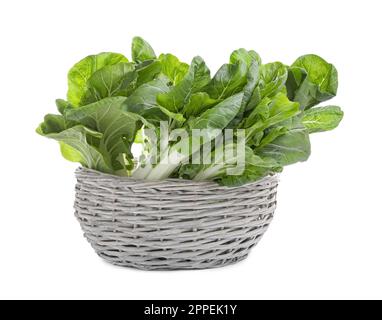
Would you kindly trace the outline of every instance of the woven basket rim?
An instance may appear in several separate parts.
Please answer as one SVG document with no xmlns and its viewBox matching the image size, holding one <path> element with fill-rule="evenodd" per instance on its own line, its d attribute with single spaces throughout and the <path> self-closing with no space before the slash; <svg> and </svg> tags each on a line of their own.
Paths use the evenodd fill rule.
<svg viewBox="0 0 382 320">
<path fill-rule="evenodd" d="M 118 180 L 121 182 L 135 182 L 141 185 L 145 185 L 149 186 L 158 185 L 156 186 L 166 185 L 170 183 L 175 184 L 186 186 L 198 186 L 213 187 L 217 189 L 223 189 L 221 190 L 241 188 L 259 184 L 264 180 L 271 178 L 279 180 L 279 173 L 274 173 L 266 176 L 256 181 L 250 182 L 242 185 L 236 186 L 224 186 L 220 185 L 216 182 L 212 181 L 198 181 L 179 178 L 175 178 L 159 180 L 154 180 L 136 179 L 131 177 L 125 176 L 120 176 L 102 172 L 100 171 L 81 166 L 76 169 L 76 173 L 85 173 L 95 174 L 107 178 Z"/>
</svg>

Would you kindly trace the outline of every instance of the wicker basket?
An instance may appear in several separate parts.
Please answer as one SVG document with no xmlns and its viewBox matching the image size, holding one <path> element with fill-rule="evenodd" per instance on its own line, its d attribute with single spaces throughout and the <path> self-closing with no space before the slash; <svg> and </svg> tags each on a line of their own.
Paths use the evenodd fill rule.
<svg viewBox="0 0 382 320">
<path fill-rule="evenodd" d="M 147 270 L 163 270 L 200 269 L 220 267 L 241 261 L 247 257 L 251 248 L 257 244 L 272 220 L 276 205 L 276 190 L 278 182 L 277 175 L 267 177 L 257 182 L 234 188 L 223 187 L 211 182 L 195 182 L 187 180 L 173 179 L 155 182 L 149 181 L 141 181 L 109 175 L 80 167 L 76 172 L 77 182 L 76 189 L 75 212 L 86 237 L 99 256 L 113 264 Z"/>
</svg>

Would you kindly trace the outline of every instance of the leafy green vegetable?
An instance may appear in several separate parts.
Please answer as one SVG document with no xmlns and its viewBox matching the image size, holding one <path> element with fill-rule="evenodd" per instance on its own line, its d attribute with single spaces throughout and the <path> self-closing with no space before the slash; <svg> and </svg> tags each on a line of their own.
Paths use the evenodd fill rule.
<svg viewBox="0 0 382 320">
<path fill-rule="evenodd" d="M 222 175 L 220 183 L 227 186 L 239 186 L 248 183 L 256 181 L 270 174 L 273 174 L 282 171 L 282 167 L 272 158 L 260 157 L 254 154 L 250 154 L 246 159 L 244 172 L 240 175 Z"/>
<path fill-rule="evenodd" d="M 100 140 L 99 150 L 104 156 L 108 166 L 116 170 L 124 169 L 127 165 L 124 159 L 124 154 L 131 158 L 131 146 L 134 141 L 137 131 L 140 127 L 140 119 L 134 114 L 125 112 L 121 109 L 126 98 L 120 97 L 114 97 L 105 99 L 83 107 L 70 110 L 66 114 L 66 118 L 76 122 L 92 130 L 102 133 L 102 137 Z"/>
<path fill-rule="evenodd" d="M 73 162 L 78 162 L 83 164 L 85 162 L 84 159 L 84 158 L 81 153 L 74 148 L 67 144 L 61 141 L 59 142 L 60 146 L 60 150 L 63 157 L 67 160 Z"/>
<path fill-rule="evenodd" d="M 245 127 L 247 128 L 247 138 L 251 138 L 255 134 L 257 133 L 289 119 L 290 119 L 300 113 L 299 104 L 295 102 L 289 100 L 284 93 L 279 93 L 272 99 L 266 98 L 253 111 L 248 117 L 245 123 Z"/>
<path fill-rule="evenodd" d="M 251 102 L 253 103 L 255 99 L 260 99 L 259 90 L 255 90 L 258 84 L 259 78 L 259 65 L 257 59 L 252 61 L 248 61 L 249 65 L 247 71 L 247 82 L 243 89 L 243 96 L 240 109 L 237 115 L 231 122 L 228 126 L 230 128 L 234 128 L 238 126 L 243 119 L 245 112 L 249 109 L 248 106 Z M 232 60 L 232 55 L 231 58 Z"/>
<path fill-rule="evenodd" d="M 90 144 L 88 140 L 88 135 L 97 135 L 99 138 L 99 133 L 93 131 L 81 125 L 77 125 L 70 128 L 65 128 L 64 124 L 64 120 L 59 118 L 48 115 L 45 117 L 45 121 L 37 128 L 37 133 L 46 137 L 59 141 L 61 144 L 61 151 L 64 157 L 72 161 L 79 161 L 83 166 L 111 174 L 112 170 L 107 164 L 101 152 L 95 147 Z"/>
<path fill-rule="evenodd" d="M 327 131 L 335 129 L 339 124 L 343 118 L 343 111 L 337 106 L 327 106 L 325 107 L 318 107 L 307 110 L 303 115 L 302 122 L 307 129 L 308 129 L 309 133 L 313 133 Z"/>
<path fill-rule="evenodd" d="M 188 122 L 189 129 L 194 130 L 204 130 L 204 139 L 203 144 L 207 143 L 216 138 L 220 135 L 222 130 L 232 121 L 239 111 L 243 94 L 241 93 L 226 99 L 214 107 L 206 111 L 196 118 Z M 190 137 L 183 139 L 168 149 L 168 158 L 173 159 L 174 155 L 177 155 L 177 160 L 163 168 L 163 165 L 159 165 L 151 171 L 147 178 L 153 180 L 159 180 L 167 177 L 171 175 L 175 169 L 179 167 L 185 159 L 187 159 L 193 155 L 193 144 L 200 142 L 200 138 Z M 183 152 L 183 149 L 188 146 L 186 153 Z"/>
<path fill-rule="evenodd" d="M 206 86 L 210 79 L 210 72 L 205 63 L 203 59 L 199 57 L 195 57 L 192 62 L 188 72 L 181 81 L 170 89 L 168 93 L 162 93 L 158 95 L 157 100 L 159 104 L 168 110 L 172 112 L 178 112 L 182 110 L 184 106 L 188 103 L 190 98 L 192 94 L 200 90 Z"/>
<path fill-rule="evenodd" d="M 239 111 L 241 106 L 241 102 L 243 97 L 243 93 L 239 93 L 226 99 L 214 107 L 206 111 L 197 118 L 190 122 L 190 129 L 223 129 L 232 121 Z"/>
<path fill-rule="evenodd" d="M 73 108 L 73 107 L 69 102 L 62 99 L 57 99 L 56 102 L 57 110 L 63 115 L 66 111 L 67 110 Z"/>
<path fill-rule="evenodd" d="M 132 49 L 131 47 L 132 57 L 133 61 L 139 63 L 143 62 L 147 60 L 152 60 L 157 58 L 153 49 L 145 40 L 140 37 L 134 37 L 132 43 Z"/>
<path fill-rule="evenodd" d="M 260 66 L 260 76 L 259 85 L 261 97 L 272 97 L 283 89 L 288 76 L 288 70 L 286 66 L 279 62 L 273 62 L 275 63 L 270 63 Z"/>
<path fill-rule="evenodd" d="M 296 124 L 296 125 L 270 143 L 267 144 L 257 150 L 257 154 L 262 157 L 266 157 L 274 159 L 278 163 L 280 167 L 286 166 L 300 161 L 306 161 L 310 155 L 311 149 L 308 130 L 302 125 Z"/>
<path fill-rule="evenodd" d="M 255 61 L 253 61 L 249 66 L 247 72 L 247 82 L 243 90 L 244 94 L 242 102 L 243 111 L 247 109 L 246 108 L 249 103 L 252 99 L 254 94 L 255 96 L 256 94 L 255 89 L 259 82 L 259 64 Z"/>
<path fill-rule="evenodd" d="M 136 71 L 137 75 L 136 86 L 137 88 L 143 84 L 150 81 L 155 79 L 159 74 L 162 70 L 162 65 L 160 61 L 156 60 L 146 60 L 136 66 Z"/>
<path fill-rule="evenodd" d="M 314 106 L 335 96 L 337 92 L 338 82 L 337 69 L 317 55 L 300 56 L 290 67 L 278 62 L 263 64 L 259 55 L 254 51 L 241 48 L 232 52 L 228 62 L 220 67 L 211 80 L 209 68 L 201 57 L 196 56 L 189 65 L 170 53 L 156 55 L 150 44 L 140 37 L 134 37 L 131 49 L 131 62 L 121 54 L 108 52 L 89 56 L 75 64 L 69 71 L 67 100 L 57 99 L 55 104 L 60 115 L 48 114 L 37 129 L 38 134 L 58 141 L 62 156 L 69 161 L 78 162 L 83 166 L 107 173 L 149 180 L 176 178 L 200 180 L 212 180 L 227 186 L 236 186 L 255 181 L 267 175 L 282 171 L 283 167 L 309 158 L 311 150 L 309 134 L 331 130 L 337 127 L 343 118 L 343 111 L 338 106 Z M 141 144 L 141 154 L 133 155 L 133 144 Z"/>
<path fill-rule="evenodd" d="M 289 71 L 288 84 L 287 83 L 288 95 L 292 100 L 299 102 L 303 109 L 308 109 L 320 103 L 332 98 L 336 95 L 338 86 L 338 74 L 335 67 L 317 55 L 306 55 L 297 59 L 292 65 Z"/>
<path fill-rule="evenodd" d="M 86 92 L 81 101 L 80 105 L 86 105 L 109 97 L 128 96 L 134 89 L 137 78 L 137 74 L 133 63 L 120 63 L 113 65 L 104 67 L 96 72 L 88 79 Z"/>
<path fill-rule="evenodd" d="M 157 102 L 157 96 L 168 92 L 170 88 L 167 84 L 167 80 L 164 76 L 144 84 L 134 91 L 125 101 L 123 105 L 123 110 L 138 114 L 142 116 L 150 122 L 166 121 L 167 117 L 166 116 Z"/>
<path fill-rule="evenodd" d="M 243 48 L 239 48 L 241 49 L 236 50 L 231 54 L 230 59 L 230 64 L 234 64 L 240 61 L 246 64 L 248 69 L 252 63 L 255 62 L 259 67 L 261 64 L 261 59 L 259 55 L 254 51 L 252 50 L 248 51 Z"/>
<path fill-rule="evenodd" d="M 162 73 L 168 77 L 173 84 L 174 85 L 178 84 L 184 78 L 187 73 L 189 69 L 189 65 L 185 63 L 181 62 L 180 62 L 178 58 L 171 54 L 161 54 L 159 57 L 159 61 L 161 62 L 162 68 Z"/>
<path fill-rule="evenodd" d="M 184 113 L 188 118 L 192 116 L 196 116 L 200 114 L 217 104 L 220 100 L 218 100 L 210 98 L 208 94 L 204 92 L 198 92 L 196 93 L 191 95 L 191 96 L 188 102 L 185 106 L 183 112 L 184 110 Z"/>
<path fill-rule="evenodd" d="M 206 91 L 211 98 L 218 99 L 224 99 L 235 94 L 240 92 L 242 90 L 246 83 L 247 67 L 245 63 L 241 61 L 237 61 L 236 63 L 232 64 L 226 64 L 221 67 L 207 86 Z"/>
<path fill-rule="evenodd" d="M 87 82 L 92 75 L 97 71 L 101 69 L 106 66 L 113 65 L 123 62 L 128 62 L 127 58 L 120 54 L 106 52 L 108 53 L 101 53 L 97 55 L 90 55 L 74 65 L 70 70 L 68 74 L 68 87 L 67 98 L 70 104 L 78 107 L 86 92 L 87 86 Z"/>
</svg>

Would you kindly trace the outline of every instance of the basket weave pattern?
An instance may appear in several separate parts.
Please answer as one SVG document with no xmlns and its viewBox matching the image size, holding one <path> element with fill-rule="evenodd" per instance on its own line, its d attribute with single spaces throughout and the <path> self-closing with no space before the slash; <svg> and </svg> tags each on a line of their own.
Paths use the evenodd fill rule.
<svg viewBox="0 0 382 320">
<path fill-rule="evenodd" d="M 267 177 L 259 181 L 238 187 L 230 188 L 220 186 L 212 182 L 198 182 L 176 179 L 160 181 L 142 181 L 109 175 L 80 167 L 76 172 L 77 182 L 76 189 L 75 214 L 80 223 L 86 237 L 99 256 L 113 264 L 147 270 L 201 269 L 219 267 L 237 262 L 246 258 L 250 249 L 258 243 L 272 220 L 276 205 L 276 190 L 278 182 L 277 175 Z"/>
</svg>

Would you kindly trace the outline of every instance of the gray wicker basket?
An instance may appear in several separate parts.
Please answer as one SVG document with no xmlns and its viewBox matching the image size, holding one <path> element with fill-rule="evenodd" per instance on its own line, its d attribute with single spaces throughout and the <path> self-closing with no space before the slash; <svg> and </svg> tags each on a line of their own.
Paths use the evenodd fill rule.
<svg viewBox="0 0 382 320">
<path fill-rule="evenodd" d="M 163 270 L 200 269 L 220 267 L 241 261 L 247 257 L 251 248 L 257 244 L 272 220 L 276 205 L 276 190 L 278 182 L 278 175 L 269 176 L 257 182 L 238 187 L 230 188 L 220 186 L 212 182 L 196 182 L 187 180 L 173 179 L 155 182 L 134 180 L 130 178 L 113 176 L 80 167 L 76 172 L 77 182 L 76 189 L 75 214 L 79 221 L 86 237 L 99 256 L 113 264 L 147 270 Z"/>
</svg>

